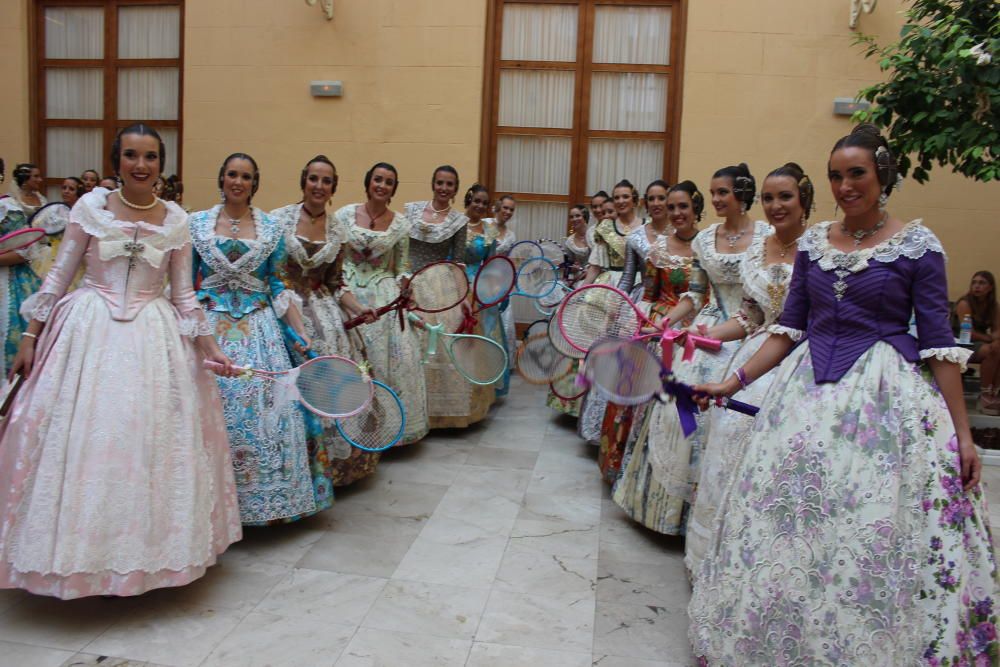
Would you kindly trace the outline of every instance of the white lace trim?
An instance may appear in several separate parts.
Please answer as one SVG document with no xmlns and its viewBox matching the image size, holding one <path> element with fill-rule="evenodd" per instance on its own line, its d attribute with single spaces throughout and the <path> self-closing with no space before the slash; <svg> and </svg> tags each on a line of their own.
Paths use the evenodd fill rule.
<svg viewBox="0 0 1000 667">
<path fill-rule="evenodd" d="M 654 243 L 651 244 L 647 255 L 647 261 L 657 268 L 664 269 L 684 268 L 691 265 L 694 261 L 693 257 L 689 256 L 674 255 L 669 252 L 669 235 L 659 235 Z"/>
<path fill-rule="evenodd" d="M 201 259 L 216 274 L 222 274 L 228 279 L 250 274 L 268 259 L 282 238 L 281 231 L 271 218 L 259 209 L 253 207 L 252 212 L 255 228 L 256 239 L 238 239 L 248 247 L 248 251 L 241 255 L 235 262 L 231 262 L 222 252 L 216 240 L 215 228 L 222 206 L 218 205 L 210 209 L 192 214 L 190 221 L 191 240 Z"/>
<path fill-rule="evenodd" d="M 410 223 L 409 235 L 413 239 L 429 243 L 439 243 L 449 239 L 457 233 L 468 222 L 468 218 L 462 213 L 452 208 L 444 220 L 438 223 L 428 223 L 422 220 L 423 212 L 430 203 L 430 201 L 409 202 L 404 206 L 405 216 Z"/>
<path fill-rule="evenodd" d="M 184 314 L 178 317 L 178 326 L 179 332 L 182 336 L 191 338 L 214 335 L 215 331 L 214 328 L 204 315 L 203 311 L 196 311 Z"/>
<path fill-rule="evenodd" d="M 302 298 L 291 289 L 286 288 L 276 297 L 272 298 L 272 306 L 276 314 L 279 318 L 284 317 L 290 307 L 294 305 L 301 314 L 303 302 Z"/>
<path fill-rule="evenodd" d="M 311 256 L 306 251 L 297 232 L 298 221 L 303 204 L 299 203 L 290 205 L 273 210 L 269 214 L 275 221 L 284 234 L 286 250 L 299 266 L 308 271 L 331 263 L 335 261 L 340 252 L 344 237 L 341 226 L 333 212 L 326 213 L 325 237 L 326 241 L 323 247 Z"/>
<path fill-rule="evenodd" d="M 932 348 L 921 350 L 919 353 L 922 360 L 932 358 L 959 364 L 961 372 L 965 372 L 969 358 L 972 356 L 972 351 L 959 347 L 948 347 L 944 348 Z"/>
<path fill-rule="evenodd" d="M 23 317 L 29 321 L 33 319 L 42 322 L 46 322 L 50 316 L 51 312 L 57 301 L 56 296 L 48 293 L 36 292 L 30 296 L 21 304 L 20 313 Z"/>
<path fill-rule="evenodd" d="M 805 334 L 805 331 L 783 326 L 778 324 L 774 324 L 768 327 L 767 331 L 772 334 L 787 335 L 793 342 L 800 342 Z"/>
<path fill-rule="evenodd" d="M 116 220 L 112 212 L 105 208 L 109 192 L 102 188 L 96 188 L 80 199 L 70 212 L 70 220 L 78 224 L 90 235 L 100 239 L 121 240 L 133 240 L 135 226 L 155 234 L 142 238 L 142 243 L 151 245 L 163 253 L 183 247 L 191 239 L 187 222 L 188 214 L 174 202 L 165 202 L 167 212 L 162 225 L 156 225 L 141 221 L 136 222 Z"/>
<path fill-rule="evenodd" d="M 922 220 L 917 219 L 908 223 L 900 230 L 884 241 L 872 247 L 846 253 L 832 246 L 829 241 L 829 228 L 836 222 L 832 221 L 821 222 L 805 233 L 800 241 L 799 248 L 809 253 L 810 261 L 818 261 L 820 268 L 825 271 L 838 269 L 856 273 L 865 269 L 871 259 L 884 263 L 891 263 L 902 257 L 917 260 L 929 251 L 945 254 L 942 245 L 933 232 L 922 224 Z"/>
<path fill-rule="evenodd" d="M 347 236 L 346 243 L 359 253 L 365 253 L 365 257 L 369 261 L 387 254 L 393 252 L 398 241 L 405 236 L 409 238 L 411 223 L 403 215 L 396 213 L 393 220 L 385 230 L 371 230 L 360 227 L 356 224 L 356 211 L 358 204 L 350 204 L 339 209 L 335 214 Z"/>
</svg>

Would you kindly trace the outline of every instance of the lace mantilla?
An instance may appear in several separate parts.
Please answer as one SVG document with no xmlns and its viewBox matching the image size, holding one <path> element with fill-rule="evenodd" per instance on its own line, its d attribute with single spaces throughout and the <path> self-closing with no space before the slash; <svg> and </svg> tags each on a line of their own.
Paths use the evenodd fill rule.
<svg viewBox="0 0 1000 667">
<path fill-rule="evenodd" d="M 304 247 L 297 233 L 298 222 L 303 205 L 299 203 L 272 210 L 269 214 L 283 232 L 285 239 L 286 250 L 291 258 L 300 266 L 307 271 L 322 267 L 335 261 L 340 252 L 344 237 L 344 233 L 334 213 L 330 212 L 326 214 L 325 236 L 326 241 L 322 248 L 310 256 Z"/>
<path fill-rule="evenodd" d="M 972 351 L 964 349 L 960 347 L 949 347 L 945 348 L 930 348 L 919 352 L 921 360 L 933 358 L 958 364 L 962 373 L 966 371 L 969 358 L 973 355 Z"/>
<path fill-rule="evenodd" d="M 891 263 L 902 257 L 915 260 L 921 258 L 928 251 L 945 254 L 942 245 L 933 232 L 922 224 L 922 220 L 917 219 L 908 223 L 888 239 L 872 247 L 846 253 L 832 246 L 829 241 L 829 229 L 835 221 L 821 222 L 806 232 L 800 241 L 799 249 L 808 252 L 810 260 L 818 263 L 820 268 L 825 271 L 844 270 L 850 273 L 857 273 L 865 269 L 872 259 L 884 263 Z"/>
<path fill-rule="evenodd" d="M 406 219 L 410 222 L 409 234 L 413 239 L 429 243 L 440 243 L 449 239 L 457 233 L 468 221 L 468 217 L 452 208 L 444 220 L 438 223 L 428 223 L 422 220 L 423 212 L 432 203 L 427 201 L 420 202 L 413 202 L 405 204 L 404 210 Z"/>
</svg>

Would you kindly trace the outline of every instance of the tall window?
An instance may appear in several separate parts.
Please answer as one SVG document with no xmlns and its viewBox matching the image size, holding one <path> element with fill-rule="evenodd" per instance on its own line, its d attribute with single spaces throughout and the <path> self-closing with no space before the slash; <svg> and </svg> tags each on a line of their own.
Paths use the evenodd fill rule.
<svg viewBox="0 0 1000 667">
<path fill-rule="evenodd" d="M 36 90 L 33 153 L 47 182 L 49 197 L 58 199 L 58 185 L 67 176 L 78 176 L 86 169 L 95 168 L 104 175 L 112 173 L 108 149 L 117 131 L 134 122 L 144 122 L 156 127 L 168 150 L 164 174 L 177 173 L 180 162 L 183 31 L 183 0 L 37 0 L 34 5 Z"/>
<path fill-rule="evenodd" d="M 481 172 L 497 193 L 512 193 L 518 198 L 518 235 L 523 238 L 559 238 L 565 234 L 568 204 L 586 201 L 588 196 L 626 177 L 640 188 L 655 178 L 667 177 L 672 182 L 676 169 L 676 129 L 679 124 L 680 70 L 683 0 L 495 0 L 491 4 L 492 31 L 487 66 L 487 99 Z"/>
</svg>

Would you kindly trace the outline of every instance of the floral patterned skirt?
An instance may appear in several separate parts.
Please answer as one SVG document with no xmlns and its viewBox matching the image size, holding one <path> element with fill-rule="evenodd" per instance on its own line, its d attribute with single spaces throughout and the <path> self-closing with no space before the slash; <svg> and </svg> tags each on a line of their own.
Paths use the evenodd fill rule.
<svg viewBox="0 0 1000 667">
<path fill-rule="evenodd" d="M 303 410 L 295 400 L 284 400 L 279 396 L 280 384 L 256 377 L 248 378 L 218 378 L 234 467 L 241 518 L 244 525 L 266 525 L 294 520 L 313 514 L 332 505 L 332 495 L 314 487 Z M 237 320 L 224 312 L 206 311 L 222 351 L 237 365 L 272 371 L 288 370 L 292 365 L 274 312 L 269 307 L 253 311 Z"/>
<path fill-rule="evenodd" d="M 571 372 L 566 376 L 553 382 L 547 396 L 546 406 L 558 412 L 573 417 L 579 417 L 583 398 L 564 398 L 578 395 L 580 388 L 575 384 L 580 365 L 580 361 L 574 361 Z"/>
<path fill-rule="evenodd" d="M 953 424 L 943 399 L 926 369 L 906 361 L 889 345 L 879 341 L 837 383 L 815 383 L 808 342 L 798 347 L 781 365 L 770 392 L 749 433 L 716 517 L 711 544 L 698 574 L 690 607 L 690 636 L 697 654 L 710 665 L 995 665 L 1000 657 L 996 631 L 998 582 L 982 489 L 963 492 Z"/>
</svg>

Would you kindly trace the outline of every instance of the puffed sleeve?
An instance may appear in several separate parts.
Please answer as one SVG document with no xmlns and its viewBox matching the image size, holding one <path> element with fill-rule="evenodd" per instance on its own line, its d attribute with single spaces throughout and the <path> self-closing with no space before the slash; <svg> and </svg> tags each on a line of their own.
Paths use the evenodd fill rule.
<svg viewBox="0 0 1000 667">
<path fill-rule="evenodd" d="M 785 335 L 797 342 L 803 338 L 807 329 L 810 309 L 810 300 L 808 290 L 808 278 L 811 262 L 808 251 L 800 250 L 797 254 L 786 300 L 778 323 L 769 327 L 768 331 L 773 334 L 780 334 Z"/>
<path fill-rule="evenodd" d="M 56 260 L 50 269 L 40 289 L 24 301 L 20 309 L 20 314 L 29 320 L 47 321 L 53 307 L 65 294 L 77 273 L 91 238 L 79 223 L 72 221 L 66 227 Z"/>
<path fill-rule="evenodd" d="M 283 236 L 278 242 L 275 248 L 269 256 L 266 269 L 267 273 L 266 278 L 271 294 L 271 301 L 275 314 L 282 318 L 293 304 L 301 311 L 302 305 L 302 298 L 285 285 L 288 280 L 287 271 L 287 265 L 288 257 Z"/>
<path fill-rule="evenodd" d="M 944 254 L 929 249 L 918 259 L 914 260 L 914 276 L 911 285 L 911 297 L 916 319 L 919 352 L 921 359 L 934 358 L 959 364 L 964 369 L 972 352 L 955 345 L 954 335 L 949 325 L 948 293 Z"/>
<path fill-rule="evenodd" d="M 170 299 L 179 314 L 179 328 L 181 335 L 193 337 L 213 334 L 212 327 L 200 305 L 194 287 L 193 279 L 195 259 L 191 243 L 189 242 L 180 248 L 171 251 L 169 271 L 170 289 Z"/>
</svg>

